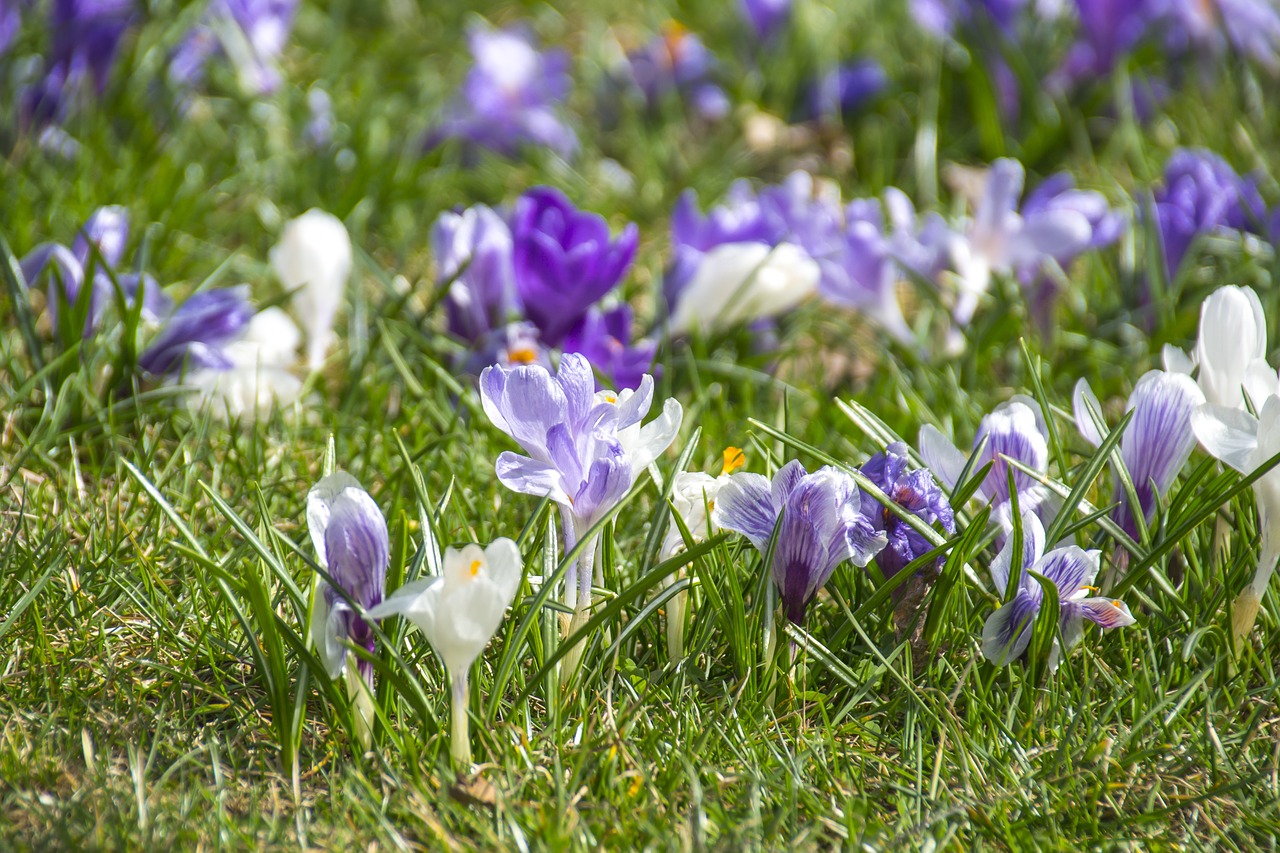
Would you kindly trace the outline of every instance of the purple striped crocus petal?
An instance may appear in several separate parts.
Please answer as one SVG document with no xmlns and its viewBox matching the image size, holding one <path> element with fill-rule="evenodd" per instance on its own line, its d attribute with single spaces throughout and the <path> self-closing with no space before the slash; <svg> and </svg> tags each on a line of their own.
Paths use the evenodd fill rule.
<svg viewBox="0 0 1280 853">
<path fill-rule="evenodd" d="M 771 486 L 771 497 L 775 508 L 784 506 L 797 485 L 807 476 L 807 472 L 803 465 L 797 460 L 791 460 L 774 474 Z"/>
<path fill-rule="evenodd" d="M 622 448 L 614 443 L 603 455 L 593 460 L 588 470 L 584 482 L 573 499 L 573 511 L 578 517 L 593 522 L 619 502 L 631 487 L 633 481 L 631 467 Z"/>
<path fill-rule="evenodd" d="M 1080 615 L 1105 629 L 1123 627 L 1135 624 L 1136 620 L 1132 615 L 1127 605 L 1120 600 L 1101 597 L 1091 597 L 1077 601 L 1080 611 Z"/>
<path fill-rule="evenodd" d="M 1142 503 L 1141 509 L 1147 521 L 1154 513 L 1156 498 L 1165 494 L 1185 464 L 1197 441 L 1191 425 L 1191 412 L 1205 400 L 1199 387 L 1189 376 L 1152 370 L 1139 380 L 1129 401 L 1129 407 L 1134 413 L 1121 442 L 1122 457 Z M 1123 493 L 1123 488 L 1118 482 L 1117 491 Z"/>
<path fill-rule="evenodd" d="M 824 565 L 827 559 L 827 550 L 809 512 L 797 505 L 794 512 L 784 510 L 771 569 L 785 615 L 794 624 L 801 625 L 809 603 L 827 579 L 829 572 L 824 572 Z"/>
<path fill-rule="evenodd" d="M 1060 599 L 1065 600 L 1091 584 L 1098 572 L 1100 552 L 1095 550 L 1087 551 L 1076 546 L 1070 545 L 1049 551 L 1031 569 L 1055 584 Z M 1034 580 L 1026 586 L 1038 585 Z"/>
<path fill-rule="evenodd" d="M 545 461 L 547 457 L 546 436 L 552 425 L 565 422 L 569 410 L 564 388 L 544 368 L 535 365 L 507 368 L 501 365 L 493 365 L 482 372 L 480 385 L 483 408 L 493 423 L 535 457 Z"/>
<path fill-rule="evenodd" d="M 222 348 L 236 339 L 243 333 L 255 313 L 248 301 L 248 286 L 208 290 L 192 296 L 175 311 L 157 338 L 139 359 L 138 366 L 155 376 L 181 372 L 185 364 L 192 368 L 203 367 L 226 369 L 232 363 L 222 352 Z"/>
<path fill-rule="evenodd" d="M 1023 540 L 1021 564 L 1018 568 L 1019 576 L 1019 587 L 1026 587 L 1029 578 L 1024 570 L 1031 568 L 1043 556 L 1045 544 L 1045 531 L 1040 519 L 1032 512 L 1025 510 L 1022 514 L 1022 534 Z M 1009 536 L 989 568 L 995 587 L 996 595 L 1003 597 L 1007 590 L 1011 573 L 1013 569 L 1014 549 L 1013 537 Z"/>
<path fill-rule="evenodd" d="M 714 526 L 742 534 L 764 555 L 776 524 L 778 511 L 773 502 L 770 481 L 762 475 L 744 472 L 731 475 L 719 492 L 712 511 L 712 522 Z"/>
<path fill-rule="evenodd" d="M 954 489 L 968 461 L 966 455 L 957 449 L 954 444 L 932 425 L 926 424 L 920 430 L 918 441 L 920 455 L 929 468 L 948 489 Z"/>
<path fill-rule="evenodd" d="M 974 441 L 975 448 L 986 438 L 986 443 L 982 453 L 973 465 L 975 472 L 991 460 L 993 464 L 982 486 L 983 494 L 998 504 L 1009 500 L 1008 473 L 1010 466 L 1002 457 L 1014 458 L 1033 470 L 1046 471 L 1048 462 L 1048 449 L 1046 440 L 1040 429 L 1036 414 L 1029 406 L 1019 401 L 1013 401 L 999 406 L 982 420 Z M 1037 481 L 1021 470 L 1012 469 L 1015 487 L 1021 492 L 1036 487 Z"/>
<path fill-rule="evenodd" d="M 565 353 L 561 358 L 555 380 L 564 394 L 568 422 L 576 428 L 583 424 L 595 403 L 595 378 L 589 361 L 579 353 Z"/>
<path fill-rule="evenodd" d="M 983 654 L 986 659 L 997 666 L 1009 665 L 1025 652 L 1030 641 L 1035 618 L 1040 609 L 1041 598 L 1023 589 L 1015 597 L 992 614 L 985 623 L 983 633 Z"/>
<path fill-rule="evenodd" d="M 506 487 L 516 492 L 541 497 L 545 496 L 562 505 L 570 505 L 569 495 L 563 489 L 561 472 L 552 464 L 524 457 L 506 450 L 496 460 L 495 468 L 498 479 Z"/>
<path fill-rule="evenodd" d="M 311 640 L 328 676 L 332 679 L 339 677 L 344 670 L 347 651 L 341 640 L 347 635 L 351 614 L 349 606 L 337 596 L 332 588 L 325 581 L 319 581 L 312 621 Z"/>
<path fill-rule="evenodd" d="M 325 533 L 325 552 L 331 577 L 351 598 L 367 608 L 380 603 L 384 594 L 386 572 L 389 561 L 389 538 L 387 525 L 381 511 L 368 493 L 360 488 L 347 487 L 341 491 L 331 505 L 329 518 Z"/>
</svg>

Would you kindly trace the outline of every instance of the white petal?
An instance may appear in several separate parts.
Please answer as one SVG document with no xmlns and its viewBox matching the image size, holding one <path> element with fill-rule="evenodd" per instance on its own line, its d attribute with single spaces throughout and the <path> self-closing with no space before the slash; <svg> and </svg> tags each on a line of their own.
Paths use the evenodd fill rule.
<svg viewBox="0 0 1280 853">
<path fill-rule="evenodd" d="M 1206 403 L 1198 407 L 1192 412 L 1191 421 L 1195 435 L 1207 452 L 1224 463 L 1246 475 L 1253 470 L 1252 458 L 1258 446 L 1258 420 L 1246 412 L 1234 408 Z"/>
<path fill-rule="evenodd" d="M 317 209 L 312 209 L 287 223 L 278 243 L 271 251 L 270 258 L 273 267 L 284 286 L 294 293 L 293 302 L 308 336 L 307 352 L 308 364 L 314 370 L 321 366 L 332 335 L 332 327 L 343 297 L 351 270 L 353 254 L 350 237 L 343 223 L 333 215 Z"/>
<path fill-rule="evenodd" d="M 1166 344 L 1162 352 L 1164 366 L 1167 372 L 1190 375 L 1193 371 L 1196 365 L 1192 355 L 1172 345 Z"/>
<path fill-rule="evenodd" d="M 1082 436 L 1095 447 L 1100 447 L 1104 437 L 1102 430 L 1106 428 L 1102 415 L 1102 407 L 1086 379 L 1082 378 L 1076 383 L 1073 394 L 1073 409 L 1076 425 Z"/>
<path fill-rule="evenodd" d="M 309 492 L 307 498 L 307 517 L 308 527 L 317 556 L 317 561 L 322 568 L 328 568 L 325 544 L 325 537 L 330 517 L 332 505 L 342 491 L 348 488 L 361 489 L 359 481 L 351 475 L 342 471 L 338 471 L 320 480 Z"/>
<path fill-rule="evenodd" d="M 918 441 L 921 457 L 933 473 L 950 489 L 954 488 L 968 461 L 968 457 L 956 448 L 954 444 L 931 425 L 925 424 L 920 431 Z"/>
<path fill-rule="evenodd" d="M 668 398 L 664 403 L 662 415 L 640 428 L 638 438 L 634 446 L 626 449 L 631 460 L 633 475 L 637 475 L 646 468 L 669 447 L 679 431 L 682 421 L 683 411 L 680 403 L 675 398 Z"/>
<path fill-rule="evenodd" d="M 789 310 L 816 292 L 821 274 L 818 264 L 805 252 L 792 244 L 784 243 L 771 247 L 761 243 L 730 243 L 715 247 L 703 257 L 692 279 L 679 299 L 670 321 L 672 334 L 681 334 L 698 327 L 708 332 L 731 327 L 737 324 L 777 315 Z"/>
</svg>

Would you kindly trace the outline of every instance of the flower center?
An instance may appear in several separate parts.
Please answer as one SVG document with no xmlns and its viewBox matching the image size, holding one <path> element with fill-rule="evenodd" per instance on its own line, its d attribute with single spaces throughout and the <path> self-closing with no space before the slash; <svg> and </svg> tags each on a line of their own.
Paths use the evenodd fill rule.
<svg viewBox="0 0 1280 853">
<path fill-rule="evenodd" d="M 728 474 L 745 464 L 745 455 L 743 449 L 729 445 L 723 452 L 723 463 L 722 474 Z"/>
<path fill-rule="evenodd" d="M 475 560 L 471 562 L 469 569 L 471 577 L 477 576 L 482 564 L 482 560 Z"/>
<path fill-rule="evenodd" d="M 530 364 L 536 361 L 537 355 L 533 349 L 528 347 L 520 347 L 509 351 L 508 358 L 512 363 L 521 364 Z"/>
</svg>

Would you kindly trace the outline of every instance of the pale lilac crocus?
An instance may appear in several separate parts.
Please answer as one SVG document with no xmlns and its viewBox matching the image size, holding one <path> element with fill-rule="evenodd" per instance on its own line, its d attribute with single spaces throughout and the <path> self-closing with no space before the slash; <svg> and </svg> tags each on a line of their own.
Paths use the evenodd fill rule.
<svg viewBox="0 0 1280 853">
<path fill-rule="evenodd" d="M 493 424 L 515 440 L 528 455 L 505 451 L 496 460 L 498 480 L 515 492 L 549 498 L 561 507 L 566 550 L 571 548 L 630 491 L 638 476 L 673 442 L 682 421 L 682 406 L 674 399 L 668 399 L 659 418 L 641 426 L 653 400 L 653 379 L 646 374 L 635 391 L 595 392 L 595 377 L 585 356 L 566 352 L 555 375 L 540 365 L 509 367 L 494 365 L 482 371 L 479 384 L 483 408 Z M 576 609 L 581 624 L 589 607 L 598 540 L 587 543 L 565 579 L 565 603 Z"/>
<path fill-rule="evenodd" d="M 850 60 L 823 73 L 808 86 L 801 110 L 801 117 L 805 120 L 831 121 L 839 123 L 861 111 L 885 91 L 888 85 L 888 77 L 882 66 L 873 59 Z"/>
<path fill-rule="evenodd" d="M 845 224 L 838 269 L 828 267 L 820 285 L 822 297 L 835 304 L 855 308 L 874 321 L 899 343 L 910 345 L 914 343 L 914 334 L 904 318 L 896 287 L 901 277 L 889 238 L 885 234 L 883 219 L 879 203 L 873 199 L 853 200 L 844 210 Z"/>
<path fill-rule="evenodd" d="M 513 262 L 513 242 L 510 228 L 500 214 L 485 205 L 476 205 L 459 212 L 446 211 L 439 216 L 431 228 L 430 241 L 436 267 L 436 283 L 449 288 L 443 300 L 449 333 L 474 346 L 493 330 L 500 328 L 520 312 L 515 286 Z"/>
<path fill-rule="evenodd" d="M 429 151 L 448 139 L 456 139 L 512 158 L 525 146 L 545 147 L 565 158 L 572 156 L 578 148 L 577 136 L 559 114 L 571 87 L 568 56 L 562 51 L 539 52 L 530 33 L 519 27 L 497 30 L 481 24 L 468 32 L 468 42 L 474 61 L 460 92 L 450 104 L 438 125 L 430 132 L 424 147 Z"/>
<path fill-rule="evenodd" d="M 1055 638 L 1048 662 L 1050 669 L 1056 669 L 1061 654 L 1070 651 L 1083 638 L 1083 621 L 1087 619 L 1105 630 L 1132 625 L 1135 621 L 1127 606 L 1120 600 L 1090 594 L 1099 591 L 1092 585 L 1099 570 L 1100 552 L 1071 545 L 1045 551 L 1045 531 L 1039 519 L 1031 512 L 1022 515 L 1022 563 L 1014 566 L 1014 537 L 1009 537 L 989 568 L 997 594 L 1003 597 L 1008 589 L 1011 575 L 1016 572 L 1014 595 L 987 619 L 983 633 L 983 656 L 998 667 L 1010 664 L 1025 652 L 1032 636 L 1034 623 L 1042 605 L 1044 590 L 1031 573 L 1041 575 L 1054 583 L 1059 601 L 1059 630 L 1062 640 L 1061 647 Z"/>
<path fill-rule="evenodd" d="M 651 339 L 633 340 L 633 312 L 629 304 L 621 303 L 607 311 L 592 307 L 577 327 L 565 337 L 562 351 L 579 353 L 587 357 L 595 370 L 608 379 L 613 387 L 620 389 L 634 389 L 638 387 L 644 375 L 653 371 L 657 342 Z M 598 388 L 603 391 L 603 385 L 597 381 Z"/>
<path fill-rule="evenodd" d="M 319 564 L 333 582 L 317 577 L 311 624 L 313 645 L 329 677 L 336 679 L 345 672 L 348 643 L 372 654 L 376 649 L 374 631 L 358 608 L 367 610 L 382 603 L 390 551 L 388 529 L 382 511 L 354 477 L 344 472 L 337 472 L 320 480 L 307 495 L 307 523 Z M 358 659 L 355 669 L 358 677 L 346 679 L 356 709 L 357 737 L 366 749 L 371 741 L 373 670 L 370 661 Z"/>
<path fill-rule="evenodd" d="M 699 37 L 675 21 L 665 24 L 662 32 L 641 48 L 627 54 L 625 72 L 651 111 L 658 109 L 669 95 L 676 94 L 701 118 L 707 121 L 718 121 L 727 115 L 731 106 L 727 95 L 716 81 L 717 61 Z"/>
<path fill-rule="evenodd" d="M 607 222 L 599 214 L 579 209 L 558 190 L 547 187 L 536 187 L 525 192 L 517 201 L 512 221 L 513 259 L 516 290 L 528 320 L 537 325 L 547 346 L 558 346 L 586 315 L 588 309 L 623 280 L 633 261 L 638 243 L 638 230 L 632 222 L 614 239 Z"/>
<path fill-rule="evenodd" d="M 1195 447 L 1195 436 L 1191 427 L 1191 413 L 1205 400 L 1202 391 L 1189 376 L 1153 369 L 1140 378 L 1129 398 L 1126 410 L 1134 413 L 1120 441 L 1120 457 L 1133 484 L 1138 501 L 1138 507 L 1132 506 L 1117 470 L 1113 498 L 1118 504 L 1111 517 L 1135 541 L 1140 539 L 1137 518 L 1139 513 L 1147 524 L 1153 519 L 1158 501 L 1164 497 Z M 1086 380 L 1082 378 L 1076 384 L 1073 396 L 1073 410 L 1077 427 L 1084 438 L 1097 448 L 1106 437 L 1101 405 Z"/>
<path fill-rule="evenodd" d="M 720 488 L 712 516 L 713 523 L 726 530 L 742 533 L 762 555 L 767 555 L 776 527 L 777 533 L 770 570 L 785 615 L 794 625 L 802 625 L 809 605 L 839 565 L 847 560 L 862 568 L 882 550 L 887 541 L 884 532 L 877 531 L 863 509 L 857 485 L 849 475 L 828 465 L 811 474 L 796 460 L 780 469 L 771 480 L 759 474 L 736 473 Z"/>
<path fill-rule="evenodd" d="M 287 43 L 298 7 L 298 0 L 211 0 L 201 20 L 184 38 L 171 59 L 168 77 L 181 86 L 192 86 L 203 82 L 208 61 L 219 56 L 225 56 L 235 68 L 242 88 L 248 93 L 261 96 L 275 92 L 282 82 L 277 62 Z"/>
<path fill-rule="evenodd" d="M 992 505 L 998 519 L 1007 516 L 1010 508 L 1009 472 L 1012 471 L 1020 509 L 1024 511 L 1050 511 L 1051 494 L 1046 486 L 1024 471 L 1010 466 L 1007 460 L 1012 459 L 1037 472 L 1047 472 L 1049 457 L 1047 430 L 1040 407 L 1030 398 L 1019 395 L 997 407 L 982 419 L 973 442 L 974 451 L 968 455 L 960 451 L 932 425 L 924 424 L 919 433 L 920 455 L 942 483 L 954 490 L 967 464 L 971 475 L 976 474 L 990 462 L 992 466 L 975 493 L 978 497 Z"/>
</svg>

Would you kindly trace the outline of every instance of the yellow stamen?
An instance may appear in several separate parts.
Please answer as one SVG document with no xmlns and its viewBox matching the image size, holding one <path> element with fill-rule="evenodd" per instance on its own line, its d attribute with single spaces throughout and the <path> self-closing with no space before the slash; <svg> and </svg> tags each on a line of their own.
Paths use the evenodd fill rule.
<svg viewBox="0 0 1280 853">
<path fill-rule="evenodd" d="M 508 358 L 510 362 L 518 364 L 530 364 L 536 361 L 537 357 L 537 353 L 532 348 L 526 347 L 522 347 L 513 349 L 508 352 Z"/>
<path fill-rule="evenodd" d="M 471 577 L 477 576 L 482 564 L 482 560 L 475 560 L 471 562 L 469 569 Z"/>
<path fill-rule="evenodd" d="M 723 463 L 722 474 L 728 474 L 740 467 L 745 466 L 745 455 L 743 449 L 729 445 L 723 452 Z"/>
<path fill-rule="evenodd" d="M 617 404 L 617 398 L 614 394 L 606 392 L 603 397 L 605 401 L 611 404 Z"/>
<path fill-rule="evenodd" d="M 1085 585 L 1081 587 L 1082 590 L 1096 594 L 1101 590 L 1098 587 Z"/>
<path fill-rule="evenodd" d="M 1112 605 L 1117 608 L 1121 608 L 1124 604 L 1119 600 L 1113 599 L 1111 602 Z"/>
</svg>

